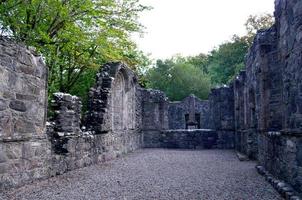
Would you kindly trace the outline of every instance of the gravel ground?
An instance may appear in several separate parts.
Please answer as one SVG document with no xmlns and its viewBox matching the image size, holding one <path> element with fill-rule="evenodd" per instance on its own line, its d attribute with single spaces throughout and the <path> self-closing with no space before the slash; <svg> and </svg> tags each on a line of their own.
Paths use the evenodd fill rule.
<svg viewBox="0 0 302 200">
<path fill-rule="evenodd" d="M 188 200 L 198 199 L 207 200 L 282 200 L 275 190 L 255 171 L 255 162 L 240 162 L 233 151 L 211 150 L 195 151 L 151 149 L 144 149 L 107 163 L 77 170 L 66 174 L 17 189 L 2 194 L 2 198 L 11 200 L 16 199 L 41 200 L 69 200 L 103 199 L 142 200 L 146 199 L 167 200 L 171 199 Z"/>
</svg>

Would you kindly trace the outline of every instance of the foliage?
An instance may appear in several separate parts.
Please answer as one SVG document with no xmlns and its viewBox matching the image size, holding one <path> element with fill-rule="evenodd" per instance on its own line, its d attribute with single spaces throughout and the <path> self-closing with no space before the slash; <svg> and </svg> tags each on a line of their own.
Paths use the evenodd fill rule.
<svg viewBox="0 0 302 200">
<path fill-rule="evenodd" d="M 165 92 L 170 99 L 175 101 L 184 99 L 186 97 L 191 94 L 194 94 L 198 97 L 202 99 L 207 99 L 210 89 L 210 79 L 204 74 L 200 68 L 193 65 L 188 62 L 185 58 L 181 57 L 174 57 L 174 58 L 162 61 L 163 60 L 158 60 L 155 67 L 149 70 L 147 75 L 148 83 L 148 87 L 161 90 Z"/>
<path fill-rule="evenodd" d="M 208 68 L 208 55 L 206 55 L 202 53 L 196 56 L 191 56 L 187 57 L 187 62 L 197 67 L 202 70 L 203 73 L 205 74 L 209 73 Z"/>
<path fill-rule="evenodd" d="M 49 94 L 57 91 L 66 92 L 82 97 L 85 103 L 88 91 L 94 82 L 95 75 L 103 63 L 114 60 L 122 61 L 126 63 L 136 71 L 140 78 L 140 84 L 165 91 L 172 100 L 180 100 L 192 93 L 203 99 L 207 98 L 211 86 L 226 84 L 244 67 L 244 58 L 258 29 L 268 28 L 273 22 L 273 16 L 266 14 L 249 17 L 245 25 L 248 34 L 242 37 L 235 35 L 231 40 L 220 45 L 208 54 L 200 54 L 196 56 L 187 57 L 177 56 L 170 59 L 157 61 L 156 66 L 147 71 L 146 66 L 151 65 L 148 57 L 138 50 L 136 46 L 130 39 L 130 34 L 134 32 L 141 32 L 143 27 L 138 21 L 138 14 L 149 8 L 140 4 L 138 0 L 1 0 L 0 5 L 0 20 L 2 35 L 7 35 L 30 46 L 34 46 L 42 54 L 49 69 Z"/>
<path fill-rule="evenodd" d="M 220 45 L 210 53 L 208 59 L 208 63 L 209 75 L 211 76 L 212 84 L 217 85 L 228 84 L 236 75 L 239 71 L 243 69 L 245 64 L 244 60 L 249 48 L 251 45 L 258 30 L 262 29 L 266 29 L 272 26 L 274 22 L 273 16 L 269 14 L 262 14 L 260 15 L 250 15 L 245 24 L 247 35 L 241 37 L 234 35 L 231 41 L 226 42 Z"/>
<path fill-rule="evenodd" d="M 218 48 L 213 50 L 210 54 L 208 58 L 209 62 L 208 63 L 209 73 L 213 85 L 217 85 L 228 84 L 230 80 L 232 80 L 235 76 L 244 66 L 244 59 L 249 47 L 245 40 L 235 35 L 232 40 L 223 44 L 221 44 Z"/>
<path fill-rule="evenodd" d="M 96 73 L 99 67 L 105 62 L 115 60 L 124 61 L 134 69 L 138 66 L 144 66 L 147 62 L 147 57 L 137 50 L 136 46 L 130 39 L 130 34 L 134 32 L 140 32 L 143 26 L 137 21 L 139 13 L 149 8 L 139 4 L 139 0 L 34 0 L 4 0 L 0 2 L 0 21 L 2 33 L 37 49 L 42 54 L 49 69 L 49 90 L 50 94 L 56 91 L 66 92 L 70 92 L 84 97 L 93 82 Z"/>
<path fill-rule="evenodd" d="M 273 15 L 266 13 L 258 15 L 250 15 L 247 20 L 245 24 L 245 29 L 246 27 L 247 34 L 245 37 L 249 45 L 251 45 L 256 34 L 258 30 L 267 29 L 271 27 L 274 23 L 274 19 Z"/>
<path fill-rule="evenodd" d="M 228 84 L 237 75 L 239 71 L 243 69 L 245 64 L 245 57 L 258 29 L 268 28 L 273 25 L 274 21 L 273 16 L 269 14 L 263 14 L 255 16 L 251 15 L 245 24 L 247 35 L 240 37 L 235 34 L 231 40 L 223 43 L 211 51 L 208 55 L 202 54 L 195 56 L 185 57 L 177 56 L 164 61 L 160 60 L 156 62 L 156 67 L 151 69 L 146 77 L 147 86 L 153 88 L 159 89 L 166 92 L 167 95 L 173 100 L 180 100 L 189 94 L 193 93 L 202 98 L 207 98 L 210 86 L 213 87 Z"/>
</svg>

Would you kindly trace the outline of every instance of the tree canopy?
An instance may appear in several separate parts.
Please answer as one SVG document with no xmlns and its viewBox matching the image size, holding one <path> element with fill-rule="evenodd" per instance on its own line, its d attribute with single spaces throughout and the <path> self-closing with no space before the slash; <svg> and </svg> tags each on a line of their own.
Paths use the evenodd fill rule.
<svg viewBox="0 0 302 200">
<path fill-rule="evenodd" d="M 231 41 L 224 43 L 220 45 L 216 49 L 212 50 L 208 56 L 208 65 L 209 75 L 211 78 L 212 84 L 213 86 L 218 85 L 226 84 L 236 76 L 240 70 L 244 68 L 244 64 L 245 54 L 247 53 L 249 46 L 247 42 L 241 38 L 235 36 Z"/>
<path fill-rule="evenodd" d="M 138 21 L 138 17 L 139 13 L 149 8 L 141 5 L 138 0 L 48 0 L 2 0 L 0 3 L 0 20 L 2 35 L 7 35 L 30 46 L 35 47 L 43 56 L 49 71 L 49 93 L 57 91 L 74 93 L 80 96 L 86 94 L 88 89 L 94 81 L 95 73 L 103 63 L 114 60 L 119 60 L 125 62 L 134 69 L 138 66 L 145 65 L 148 59 L 142 52 L 138 51 L 136 45 L 130 38 L 130 34 L 136 32 L 141 32 L 143 27 Z"/>
<path fill-rule="evenodd" d="M 164 60 L 158 60 L 155 67 L 149 70 L 147 74 L 147 80 L 150 80 L 147 85 L 148 87 L 164 91 L 171 100 L 182 100 L 191 94 L 194 94 L 198 97 L 202 99 L 207 99 L 210 88 L 210 80 L 198 65 L 191 64 L 192 60 L 181 57 L 173 57 L 175 58 Z"/>
<path fill-rule="evenodd" d="M 35 47 L 37 51 L 41 53 L 49 70 L 49 95 L 57 91 L 70 93 L 82 97 L 85 106 L 88 91 L 94 82 L 94 78 L 100 66 L 106 62 L 117 60 L 125 62 L 140 75 L 140 81 L 147 86 L 164 91 L 173 100 L 180 100 L 193 93 L 203 99 L 207 98 L 211 87 L 226 84 L 244 67 L 244 58 L 258 29 L 268 28 L 274 21 L 272 16 L 268 14 L 250 16 L 245 24 L 247 33 L 244 37 L 235 36 L 229 41 L 223 43 L 214 49 L 208 54 L 200 54 L 196 56 L 185 57 L 179 56 L 164 60 L 158 60 L 155 66 L 146 72 L 146 66 L 150 64 L 148 57 L 142 52 L 137 49 L 136 44 L 130 39 L 131 33 L 142 32 L 143 27 L 138 20 L 139 13 L 150 8 L 140 4 L 138 0 L 1 0 L 0 5 L 0 24 L 1 34 L 11 37 L 28 45 Z"/>
<path fill-rule="evenodd" d="M 261 14 L 263 15 L 249 16 L 245 24 L 247 34 L 241 37 L 236 35 L 234 35 L 232 39 L 221 44 L 207 54 L 200 54 L 196 56 L 191 56 L 187 57 L 177 56 L 173 58 L 164 60 L 158 60 L 155 67 L 153 68 L 147 73 L 146 78 L 147 86 L 153 88 L 159 89 L 166 92 L 166 93 L 171 100 L 180 100 L 192 93 L 205 100 L 209 94 L 210 88 L 227 84 L 237 75 L 239 71 L 243 69 L 245 65 L 245 57 L 258 29 L 268 28 L 274 24 L 273 16 L 269 14 Z"/>
</svg>

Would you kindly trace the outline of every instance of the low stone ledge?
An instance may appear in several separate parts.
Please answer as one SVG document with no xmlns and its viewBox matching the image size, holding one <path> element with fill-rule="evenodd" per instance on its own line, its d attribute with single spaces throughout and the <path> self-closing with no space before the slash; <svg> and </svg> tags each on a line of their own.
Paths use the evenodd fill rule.
<svg viewBox="0 0 302 200">
<path fill-rule="evenodd" d="M 298 137 L 302 137 L 302 130 L 294 129 L 282 129 L 284 130 L 276 131 L 258 131 L 258 133 L 269 137 L 276 137 L 287 136 Z"/>
<path fill-rule="evenodd" d="M 256 168 L 257 172 L 261 175 L 265 177 L 265 180 L 269 182 L 279 193 L 281 196 L 287 200 L 301 200 L 301 197 L 299 197 L 298 193 L 288 184 L 281 180 L 276 179 L 275 177 L 267 171 L 266 171 L 264 167 L 260 165 L 257 165 Z"/>
<path fill-rule="evenodd" d="M 43 135 L 42 136 L 38 136 L 22 137 L 16 137 L 16 136 L 14 137 L 0 138 L 0 142 L 7 143 L 12 143 L 25 142 L 37 140 L 43 140 L 47 139 L 47 137 Z"/>
<path fill-rule="evenodd" d="M 175 130 L 168 130 L 156 131 L 144 130 L 144 141 L 145 147 L 150 148 L 164 148 L 185 149 L 234 149 L 233 132 L 227 131 L 216 130 L 208 129 L 177 129 Z"/>
<path fill-rule="evenodd" d="M 194 132 L 198 133 L 209 132 L 215 132 L 215 130 L 209 129 L 178 129 L 174 130 L 164 130 L 161 132 L 166 133 L 172 133 L 177 132 L 175 133 L 180 132 L 189 132 L 187 133 Z"/>
<path fill-rule="evenodd" d="M 249 161 L 250 159 L 249 160 L 248 156 L 245 155 L 237 151 L 236 150 L 236 154 L 240 162 L 241 161 Z"/>
<path fill-rule="evenodd" d="M 294 136 L 298 137 L 302 137 L 302 129 L 284 129 L 280 131 L 282 135 Z"/>
</svg>

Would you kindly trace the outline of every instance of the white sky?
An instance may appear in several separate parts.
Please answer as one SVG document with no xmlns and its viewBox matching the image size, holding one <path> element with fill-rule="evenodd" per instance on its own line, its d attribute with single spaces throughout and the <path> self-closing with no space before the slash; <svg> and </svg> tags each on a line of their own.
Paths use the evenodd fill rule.
<svg viewBox="0 0 302 200">
<path fill-rule="evenodd" d="M 185 56 L 192 55 L 196 55 L 200 53 L 207 53 L 214 47 L 231 38 L 235 34 L 243 35 L 245 32 L 244 24 L 250 14 L 257 14 L 265 12 L 273 14 L 274 8 L 274 0 L 141 0 L 141 4 L 152 6 L 153 10 L 144 12 L 141 16 L 140 22 L 146 27 L 144 37 L 133 36 L 138 45 L 138 47 L 146 53 L 151 53 L 151 58 L 157 59 L 160 58 L 168 58 L 179 53 Z"/>
</svg>

